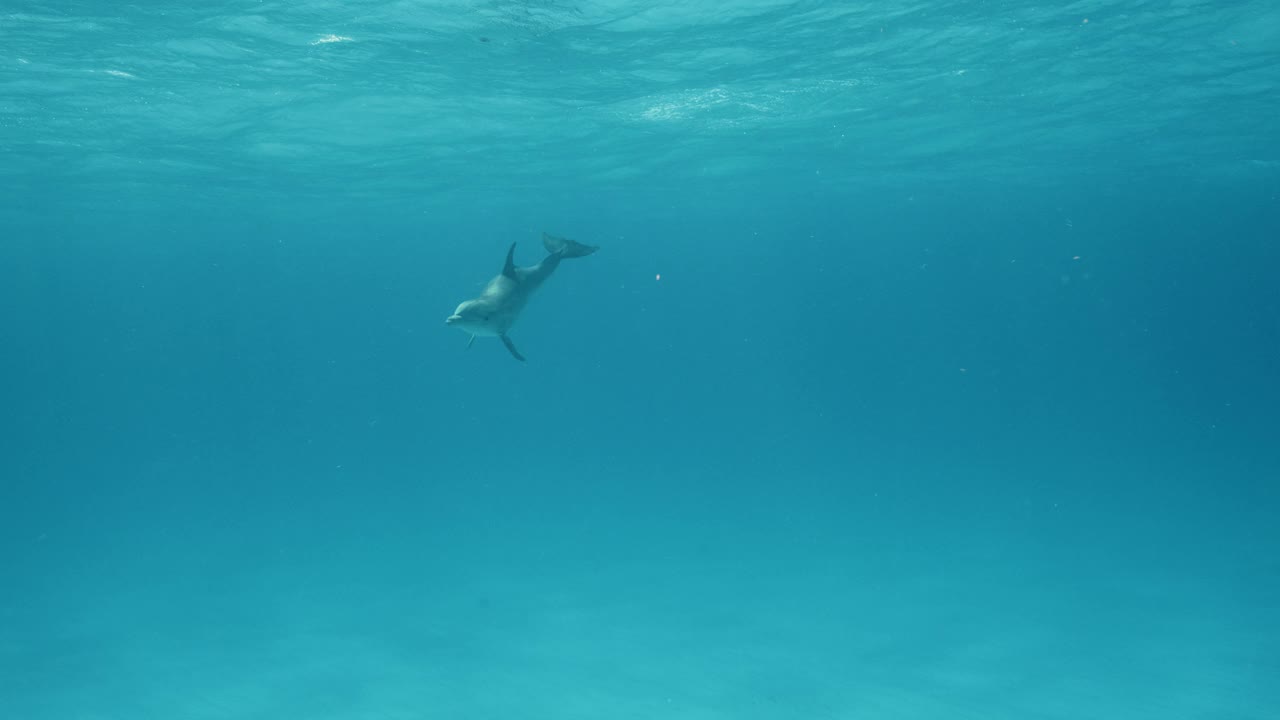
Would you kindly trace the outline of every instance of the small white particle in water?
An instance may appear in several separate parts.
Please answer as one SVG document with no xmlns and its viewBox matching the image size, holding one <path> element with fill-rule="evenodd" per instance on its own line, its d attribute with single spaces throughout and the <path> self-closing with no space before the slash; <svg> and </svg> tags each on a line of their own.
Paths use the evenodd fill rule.
<svg viewBox="0 0 1280 720">
<path fill-rule="evenodd" d="M 136 76 L 130 73 L 122 71 L 114 70 L 105 70 L 104 73 L 114 76 L 118 77 L 131 78 L 136 78 Z"/>
<path fill-rule="evenodd" d="M 29 64 L 30 62 L 29 60 L 22 58 L 18 58 L 18 63 L 21 64 Z"/>
<path fill-rule="evenodd" d="M 345 36 L 341 36 L 330 34 L 329 35 L 325 35 L 312 42 L 311 45 L 315 45 L 348 41 L 351 41 L 351 38 Z"/>
</svg>

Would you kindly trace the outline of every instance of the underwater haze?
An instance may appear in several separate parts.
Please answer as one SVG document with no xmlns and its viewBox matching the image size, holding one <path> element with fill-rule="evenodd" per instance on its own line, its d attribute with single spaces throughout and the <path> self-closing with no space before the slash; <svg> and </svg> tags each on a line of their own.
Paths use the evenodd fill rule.
<svg viewBox="0 0 1280 720">
<path fill-rule="evenodd" d="M 362 0 L 116 2 L 9 0 L 0 12 L 0 717 L 18 720 L 857 720 L 1271 719 L 1280 704 L 1280 6 L 1271 0 L 954 1 Z M 601 248 L 563 261 L 507 333 L 523 363 L 493 337 L 470 338 L 444 320 L 502 270 L 510 244 L 520 267 L 543 261 L 542 232 Z"/>
</svg>

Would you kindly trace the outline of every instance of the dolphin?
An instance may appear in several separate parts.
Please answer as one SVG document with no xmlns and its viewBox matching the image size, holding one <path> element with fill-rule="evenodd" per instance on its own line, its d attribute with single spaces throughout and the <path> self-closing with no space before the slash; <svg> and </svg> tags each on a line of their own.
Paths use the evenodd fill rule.
<svg viewBox="0 0 1280 720">
<path fill-rule="evenodd" d="M 584 257 L 595 252 L 600 248 L 579 243 L 569 239 L 552 236 L 544 232 L 541 240 L 548 254 L 536 265 L 529 267 L 516 267 L 513 261 L 515 242 L 509 248 L 502 272 L 491 280 L 478 297 L 462 302 L 445 322 L 470 334 L 469 349 L 477 336 L 495 336 L 500 338 L 512 356 L 521 361 L 525 361 L 507 334 L 515 322 L 532 294 L 558 267 L 562 259 Z"/>
</svg>

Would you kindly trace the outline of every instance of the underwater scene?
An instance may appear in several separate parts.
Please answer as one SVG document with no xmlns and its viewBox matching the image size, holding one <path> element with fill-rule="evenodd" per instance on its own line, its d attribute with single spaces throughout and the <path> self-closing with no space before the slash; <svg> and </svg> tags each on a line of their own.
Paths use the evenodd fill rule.
<svg viewBox="0 0 1280 720">
<path fill-rule="evenodd" d="M 18 720 L 1271 720 L 1280 707 L 1280 3 L 1192 0 L 823 2 L 815 0 L 219 0 L 7 0 L 0 13 L 0 718 Z"/>
</svg>

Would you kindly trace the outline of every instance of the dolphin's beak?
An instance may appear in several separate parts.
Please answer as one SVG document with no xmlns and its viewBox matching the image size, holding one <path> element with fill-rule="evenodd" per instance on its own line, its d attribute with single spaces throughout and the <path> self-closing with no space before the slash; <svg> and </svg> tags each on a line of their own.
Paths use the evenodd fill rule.
<svg viewBox="0 0 1280 720">
<path fill-rule="evenodd" d="M 461 316 L 454 314 L 445 319 L 446 325 L 450 325 L 460 320 Z"/>
</svg>

